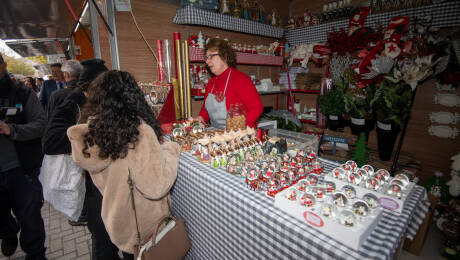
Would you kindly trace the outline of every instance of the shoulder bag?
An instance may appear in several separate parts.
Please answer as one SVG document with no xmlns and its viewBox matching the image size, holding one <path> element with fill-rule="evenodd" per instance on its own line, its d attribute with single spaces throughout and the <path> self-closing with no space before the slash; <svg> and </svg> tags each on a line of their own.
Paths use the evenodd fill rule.
<svg viewBox="0 0 460 260">
<path fill-rule="evenodd" d="M 172 260 L 182 259 L 191 247 L 191 244 L 185 228 L 184 222 L 181 217 L 175 218 L 171 213 L 171 207 L 169 197 L 169 191 L 164 195 L 168 197 L 169 214 L 157 222 L 152 231 L 152 235 L 145 244 L 142 244 L 135 205 L 134 196 L 134 190 L 135 184 L 131 176 L 131 173 L 129 169 L 128 183 L 130 188 L 130 195 L 136 223 L 138 244 L 134 249 L 134 260 L 151 260 L 155 259 Z M 143 197 L 149 200 L 160 200 L 164 198 L 164 196 L 157 199 L 150 198 L 140 192 Z"/>
</svg>

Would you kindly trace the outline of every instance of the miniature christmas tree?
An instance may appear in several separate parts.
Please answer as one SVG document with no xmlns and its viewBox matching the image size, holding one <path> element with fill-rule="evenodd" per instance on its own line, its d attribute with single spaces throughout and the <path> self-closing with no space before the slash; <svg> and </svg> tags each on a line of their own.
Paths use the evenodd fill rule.
<svg viewBox="0 0 460 260">
<path fill-rule="evenodd" d="M 361 133 L 361 134 L 355 146 L 355 148 L 353 151 L 352 160 L 354 160 L 358 165 L 360 167 L 366 164 L 367 162 L 368 157 L 367 152 L 366 137 L 365 133 Z"/>
</svg>

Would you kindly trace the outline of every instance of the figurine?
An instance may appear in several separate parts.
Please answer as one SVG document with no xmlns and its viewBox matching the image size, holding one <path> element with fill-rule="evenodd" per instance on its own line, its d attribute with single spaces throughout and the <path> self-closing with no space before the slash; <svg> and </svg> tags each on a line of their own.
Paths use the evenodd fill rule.
<svg viewBox="0 0 460 260">
<path fill-rule="evenodd" d="M 259 18 L 259 22 L 264 23 L 265 23 L 265 19 L 264 14 L 265 16 L 265 10 L 262 4 L 262 2 L 261 2 L 259 3 L 258 4 L 258 10 Z"/>
<path fill-rule="evenodd" d="M 354 222 L 352 216 L 353 215 L 348 215 L 345 220 L 344 222 L 345 226 L 350 226 L 351 228 L 354 224 Z"/>
<path fill-rule="evenodd" d="M 221 7 L 220 12 L 223 14 L 230 14 L 230 10 L 227 3 L 227 0 L 221 0 Z"/>
<path fill-rule="evenodd" d="M 313 206 L 313 202 L 310 195 L 307 195 L 301 198 L 301 205 L 308 207 L 312 207 Z"/>
<path fill-rule="evenodd" d="M 305 9 L 303 16 L 303 24 L 304 26 L 308 26 L 311 25 L 312 20 L 312 16 L 309 10 L 307 9 Z"/>
<path fill-rule="evenodd" d="M 205 45 L 205 41 L 203 37 L 201 30 L 198 35 L 197 43 L 199 48 L 203 48 L 204 50 Z"/>
<path fill-rule="evenodd" d="M 270 24 L 274 26 L 278 25 L 277 24 L 277 18 L 276 9 L 274 8 L 273 7 L 272 11 Z"/>
<path fill-rule="evenodd" d="M 295 29 L 295 21 L 293 16 L 291 15 L 287 22 L 286 28 L 289 29 Z"/>
<path fill-rule="evenodd" d="M 247 0 L 243 0 L 243 18 L 249 20 L 250 20 L 250 16 L 249 14 L 250 8 L 249 4 Z"/>
<path fill-rule="evenodd" d="M 257 21 L 259 21 L 260 17 L 258 16 L 260 15 L 259 12 L 259 5 L 257 0 L 256 0 L 254 4 L 254 7 L 252 9 L 252 20 Z"/>
<path fill-rule="evenodd" d="M 289 196 L 288 199 L 292 201 L 295 201 L 296 199 L 297 193 L 294 189 Z"/>
<path fill-rule="evenodd" d="M 323 192 L 322 188 L 318 188 L 317 191 L 316 195 L 318 199 L 322 199 L 323 197 Z"/>
<path fill-rule="evenodd" d="M 233 16 L 236 17 L 241 18 L 241 7 L 239 3 L 238 4 L 238 0 L 235 0 L 235 2 L 233 12 Z"/>
</svg>

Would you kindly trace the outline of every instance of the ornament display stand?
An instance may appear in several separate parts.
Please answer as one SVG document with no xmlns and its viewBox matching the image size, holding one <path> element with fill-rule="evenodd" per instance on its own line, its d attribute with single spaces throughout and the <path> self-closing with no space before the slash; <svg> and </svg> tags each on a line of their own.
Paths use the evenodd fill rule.
<svg viewBox="0 0 460 260">
<path fill-rule="evenodd" d="M 282 66 L 283 62 L 283 57 L 279 56 L 259 54 L 244 53 L 240 52 L 236 52 L 237 64 L 256 65 L 278 66 Z M 190 62 L 205 62 L 204 48 L 193 47 L 189 47 L 190 49 L 189 54 L 190 52 Z"/>
<path fill-rule="evenodd" d="M 290 215 L 306 223 L 310 226 L 331 237 L 349 247 L 358 250 L 375 228 L 380 220 L 382 215 L 382 208 L 378 207 L 370 210 L 369 215 L 365 217 L 358 216 L 356 225 L 352 227 L 348 227 L 342 224 L 338 223 L 340 212 L 336 212 L 337 218 L 335 219 L 331 219 L 322 215 L 320 211 L 322 203 L 315 204 L 315 206 L 308 208 L 300 205 L 299 201 L 292 201 L 288 199 L 289 193 L 296 187 L 294 187 L 282 191 L 275 196 L 275 206 Z M 368 192 L 365 188 L 356 187 L 356 194 L 359 199 Z M 340 190 L 344 185 L 337 182 L 335 178 L 336 190 Z M 329 196 L 325 196 L 324 201 L 329 203 Z"/>
</svg>

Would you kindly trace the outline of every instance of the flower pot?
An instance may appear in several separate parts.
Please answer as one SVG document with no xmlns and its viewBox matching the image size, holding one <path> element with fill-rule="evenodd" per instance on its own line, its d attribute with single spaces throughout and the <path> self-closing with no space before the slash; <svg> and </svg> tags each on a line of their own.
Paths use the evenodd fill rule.
<svg viewBox="0 0 460 260">
<path fill-rule="evenodd" d="M 329 115 L 328 117 L 327 124 L 327 128 L 333 131 L 335 131 L 339 128 L 343 128 L 343 120 L 341 116 L 339 115 Z"/>
<path fill-rule="evenodd" d="M 366 141 L 367 143 L 367 138 L 369 134 L 369 130 L 370 132 L 372 130 L 374 126 L 374 122 L 372 119 L 358 118 L 351 117 L 350 124 L 350 128 L 353 135 L 357 135 L 358 137 L 361 133 L 365 133 L 366 135 Z"/>
<path fill-rule="evenodd" d="M 376 126 L 377 134 L 377 139 L 379 156 L 380 160 L 385 161 L 390 160 L 397 136 L 400 129 L 395 123 L 391 122 L 385 122 L 377 121 L 377 128 Z"/>
</svg>

